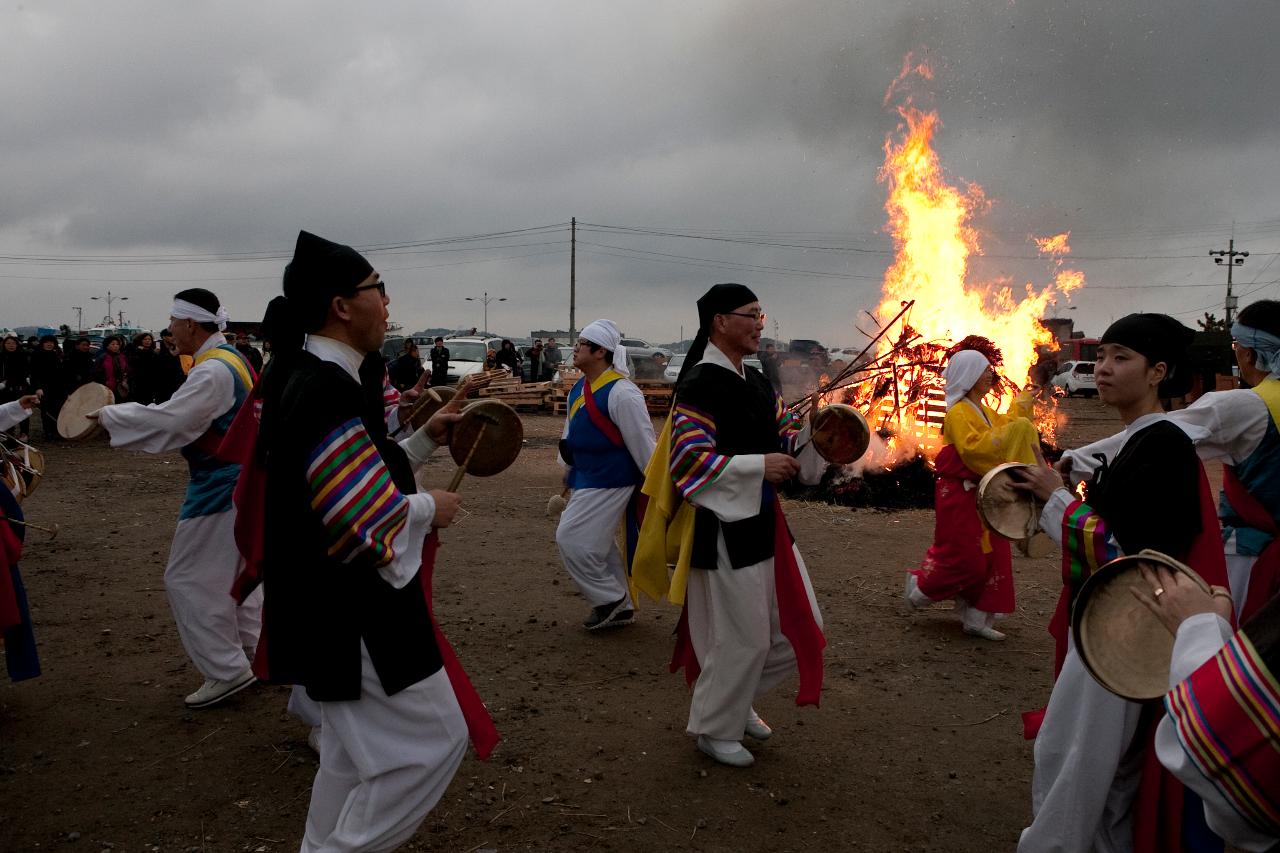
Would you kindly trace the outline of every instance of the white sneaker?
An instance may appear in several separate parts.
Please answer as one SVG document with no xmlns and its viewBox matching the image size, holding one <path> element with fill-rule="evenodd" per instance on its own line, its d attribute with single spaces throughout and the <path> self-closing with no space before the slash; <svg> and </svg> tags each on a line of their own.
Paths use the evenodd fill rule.
<svg viewBox="0 0 1280 853">
<path fill-rule="evenodd" d="M 700 750 L 718 762 L 730 766 L 743 768 L 751 766 L 754 762 L 754 756 L 738 742 L 714 739 L 704 735 L 699 735 L 697 739 L 697 745 Z"/>
<path fill-rule="evenodd" d="M 772 729 L 758 714 L 752 707 L 745 728 L 745 734 L 757 740 L 763 741 L 768 739 L 772 734 Z"/>
<path fill-rule="evenodd" d="M 229 697 L 251 685 L 256 679 L 251 669 L 246 669 L 240 675 L 229 681 L 221 681 L 209 679 L 196 691 L 186 697 L 185 703 L 188 708 L 197 709 L 211 706 Z"/>
</svg>

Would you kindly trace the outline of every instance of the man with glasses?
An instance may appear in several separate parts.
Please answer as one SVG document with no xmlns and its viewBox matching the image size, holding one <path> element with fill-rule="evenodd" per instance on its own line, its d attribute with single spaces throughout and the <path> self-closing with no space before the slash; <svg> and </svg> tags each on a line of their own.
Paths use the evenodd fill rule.
<svg viewBox="0 0 1280 853">
<path fill-rule="evenodd" d="M 260 634 L 261 592 L 238 605 L 229 593 L 242 562 L 233 541 L 236 515 L 232 497 L 241 466 L 221 460 L 216 454 L 222 439 L 257 379 L 251 364 L 223 336 L 228 316 L 215 294 L 197 287 L 175 295 L 169 327 L 179 353 L 193 358 L 193 368 L 169 400 L 156 404 L 125 403 L 104 407 L 96 413 L 100 424 L 110 433 L 112 447 L 163 453 L 180 449 L 190 468 L 190 477 L 164 576 L 164 585 L 185 650 L 206 681 L 184 700 L 187 708 L 208 708 L 247 687 L 255 680 L 250 664 Z"/>
<path fill-rule="evenodd" d="M 264 336 L 273 342 L 273 357 L 260 386 L 262 413 L 248 472 L 262 511 L 245 539 L 258 544 L 269 641 L 255 666 L 270 682 L 300 685 L 320 707 L 319 768 L 315 778 L 302 851 L 391 850 L 408 840 L 445 791 L 464 756 L 470 730 L 482 758 L 497 738 L 483 706 L 432 619 L 428 597 L 435 544 L 434 529 L 450 525 L 461 503 L 458 494 L 442 490 L 418 493 L 414 475 L 438 445 L 447 443 L 464 395 L 432 417 L 428 424 L 398 442 L 389 438 L 384 403 L 385 366 L 380 352 L 386 336 L 389 303 L 381 277 L 356 250 L 301 231 L 283 282 L 284 295 L 271 300 L 263 326 Z"/>
<path fill-rule="evenodd" d="M 823 637 L 820 616 L 804 564 L 781 513 L 776 487 L 798 475 L 803 482 L 816 483 L 825 465 L 808 444 L 807 434 L 760 371 L 742 364 L 744 358 L 757 352 L 766 318 L 754 293 L 740 284 L 716 284 L 698 302 L 699 330 L 680 372 L 666 446 L 661 443 L 654 457 L 669 459 L 669 487 L 695 508 L 688 561 L 686 595 L 673 665 L 683 665 L 694 690 L 686 733 L 697 738 L 697 747 L 721 764 L 749 767 L 755 759 L 742 744 L 744 734 L 763 741 L 773 733 L 752 707 L 753 701 L 798 669 L 801 678 L 797 704 L 817 704 L 821 687 Z M 652 495 L 649 478 L 644 492 L 650 495 L 649 513 L 670 502 L 660 488 Z M 635 573 L 646 573 L 638 556 Z M 799 460 L 792 452 L 805 444 Z M 646 516 L 646 540 L 651 528 Z"/>
</svg>

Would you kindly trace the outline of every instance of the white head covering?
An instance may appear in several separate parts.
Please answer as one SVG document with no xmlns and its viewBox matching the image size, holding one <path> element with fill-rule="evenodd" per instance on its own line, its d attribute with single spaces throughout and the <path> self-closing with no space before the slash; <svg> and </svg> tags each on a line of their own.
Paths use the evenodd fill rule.
<svg viewBox="0 0 1280 853">
<path fill-rule="evenodd" d="M 945 398 L 948 409 L 964 398 L 991 365 L 988 359 L 980 352 L 973 350 L 962 350 L 951 356 L 943 374 L 946 383 Z"/>
<path fill-rule="evenodd" d="M 220 306 L 216 314 L 190 302 L 178 299 L 174 301 L 169 316 L 176 319 L 189 319 L 203 323 L 215 323 L 219 330 L 224 330 L 230 317 L 224 306 Z"/>
<path fill-rule="evenodd" d="M 613 353 L 613 368 L 624 377 L 628 377 L 630 373 L 627 363 L 627 356 L 626 349 L 621 343 L 622 333 L 613 321 L 606 319 L 601 319 L 591 323 L 582 330 L 579 338 L 603 347 Z"/>
</svg>

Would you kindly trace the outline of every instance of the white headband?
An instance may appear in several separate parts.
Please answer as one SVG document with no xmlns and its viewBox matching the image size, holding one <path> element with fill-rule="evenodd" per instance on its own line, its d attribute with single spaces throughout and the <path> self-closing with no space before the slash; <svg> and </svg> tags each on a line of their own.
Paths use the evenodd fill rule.
<svg viewBox="0 0 1280 853">
<path fill-rule="evenodd" d="M 224 306 L 219 307 L 216 315 L 199 306 L 181 299 L 175 299 L 170 312 L 171 317 L 177 319 L 188 319 L 203 323 L 215 323 L 219 330 L 224 330 L 229 319 L 229 315 Z"/>
<path fill-rule="evenodd" d="M 974 350 L 961 350 L 952 355 L 944 371 L 945 389 L 945 396 L 948 409 L 964 398 L 991 365 L 988 359 L 981 353 Z"/>
<path fill-rule="evenodd" d="M 622 335 L 616 324 L 612 321 L 607 319 L 601 319 L 588 324 L 580 333 L 579 337 L 613 352 L 613 369 L 625 377 L 629 377 L 630 373 L 627 364 L 627 357 L 626 348 L 621 343 Z"/>
</svg>

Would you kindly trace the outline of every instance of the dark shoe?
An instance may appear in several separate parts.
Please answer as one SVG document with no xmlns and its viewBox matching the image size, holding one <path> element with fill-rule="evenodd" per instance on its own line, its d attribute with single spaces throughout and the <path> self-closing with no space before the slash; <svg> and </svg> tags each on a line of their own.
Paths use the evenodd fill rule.
<svg viewBox="0 0 1280 853">
<path fill-rule="evenodd" d="M 607 628 L 619 627 L 630 624 L 634 621 L 634 611 L 627 605 L 627 601 L 624 597 L 616 602 L 594 607 L 591 616 L 583 622 L 583 626 L 586 630 L 591 631 Z"/>
</svg>

